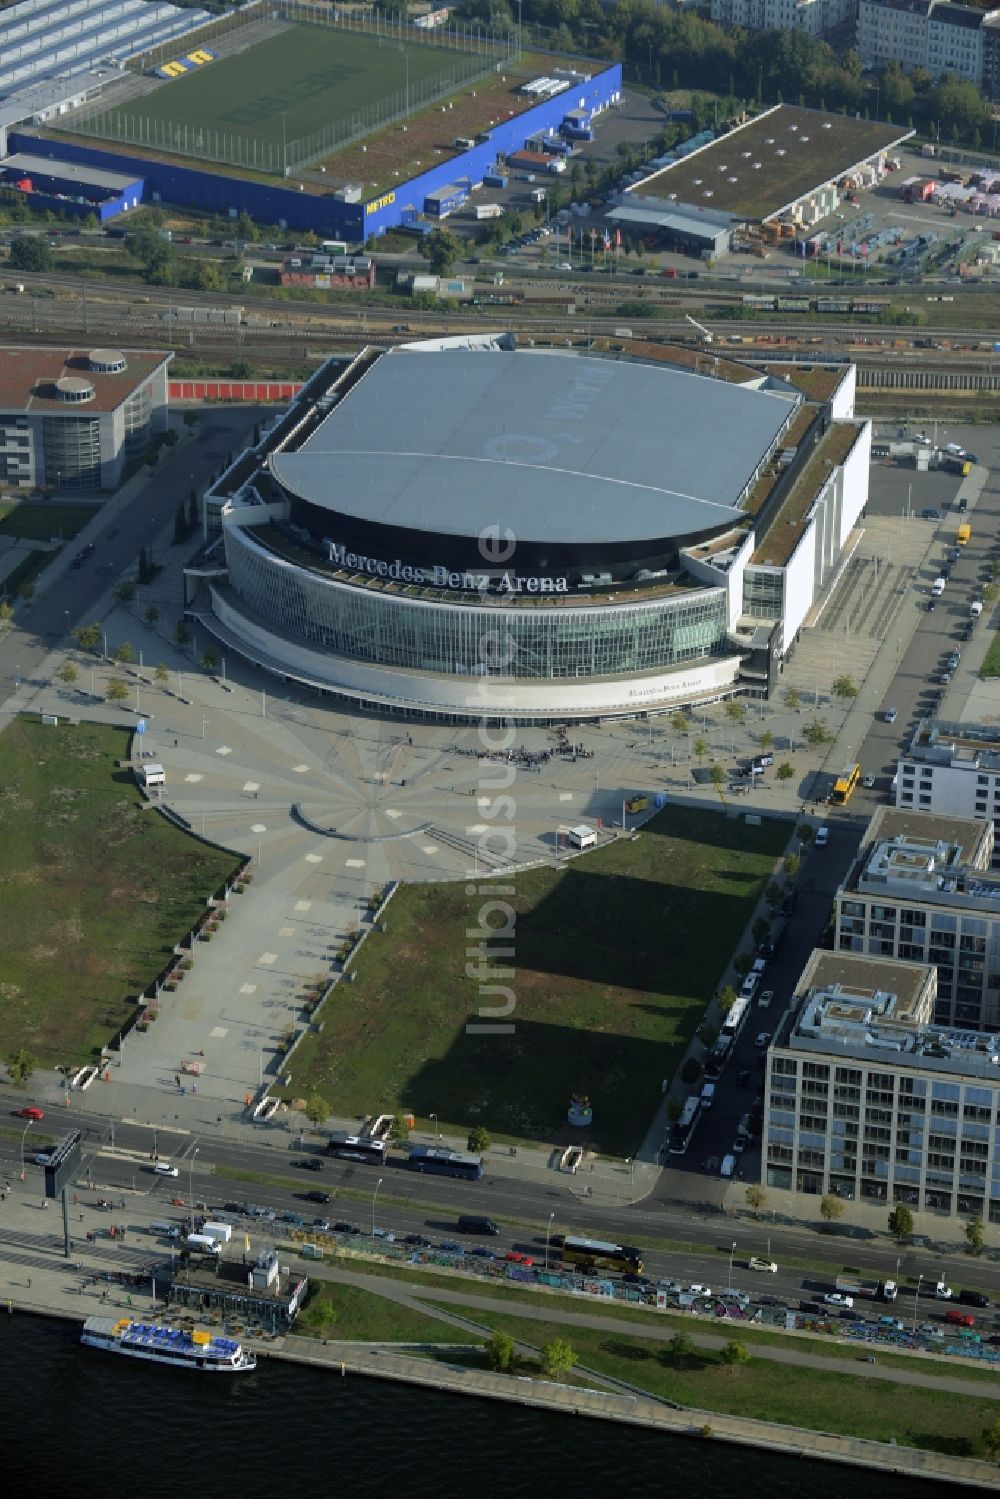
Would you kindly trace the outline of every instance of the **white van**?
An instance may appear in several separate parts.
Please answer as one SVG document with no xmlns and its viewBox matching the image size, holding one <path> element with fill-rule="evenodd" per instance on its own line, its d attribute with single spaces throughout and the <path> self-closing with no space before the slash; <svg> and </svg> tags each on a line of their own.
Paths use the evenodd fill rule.
<svg viewBox="0 0 1000 1499">
<path fill-rule="evenodd" d="M 946 580 L 944 576 L 938 576 L 933 583 L 931 592 L 933 597 L 940 597 L 944 592 L 946 584 Z"/>
<path fill-rule="evenodd" d="M 721 1178 L 732 1178 L 734 1174 L 736 1162 L 736 1157 L 732 1154 L 726 1154 L 722 1160 L 719 1173 Z"/>
<path fill-rule="evenodd" d="M 711 1082 L 705 1082 L 702 1088 L 700 1098 L 701 1108 L 706 1111 L 713 1106 L 716 1089 L 716 1084 Z"/>
</svg>

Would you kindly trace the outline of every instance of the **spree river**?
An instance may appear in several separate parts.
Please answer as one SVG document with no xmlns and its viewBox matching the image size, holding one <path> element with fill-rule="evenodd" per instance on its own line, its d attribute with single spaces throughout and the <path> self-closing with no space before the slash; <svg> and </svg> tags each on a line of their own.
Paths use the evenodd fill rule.
<svg viewBox="0 0 1000 1499">
<path fill-rule="evenodd" d="M 0 1490 L 11 1499 L 87 1499 L 125 1494 L 130 1499 L 203 1499 L 371 1496 L 399 1499 L 476 1499 L 483 1484 L 499 1499 L 644 1499 L 648 1496 L 718 1496 L 722 1499 L 844 1499 L 897 1499 L 957 1492 L 945 1486 L 672 1436 L 352 1376 L 340 1375 L 279 1361 L 264 1361 L 255 1374 L 211 1377 L 138 1362 L 80 1347 L 78 1326 L 15 1314 L 0 1317 L 0 1366 L 4 1375 L 0 1425 Z"/>
</svg>

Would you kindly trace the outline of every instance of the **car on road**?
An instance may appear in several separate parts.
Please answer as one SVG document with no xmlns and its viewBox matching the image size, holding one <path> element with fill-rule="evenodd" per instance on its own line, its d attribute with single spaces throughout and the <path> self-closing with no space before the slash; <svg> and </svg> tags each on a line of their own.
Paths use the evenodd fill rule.
<svg viewBox="0 0 1000 1499">
<path fill-rule="evenodd" d="M 514 1250 L 510 1250 L 504 1254 L 504 1259 L 509 1262 L 520 1264 L 527 1266 L 532 1266 L 534 1262 L 533 1257 L 525 1253 Z"/>
<path fill-rule="evenodd" d="M 562 262 L 557 265 L 556 269 L 560 271 L 572 271 L 573 269 L 572 265 L 568 262 Z"/>
<path fill-rule="evenodd" d="M 462 1246 L 452 1241 L 443 1241 L 438 1246 L 439 1250 L 446 1253 L 459 1254 L 463 1253 Z"/>
<path fill-rule="evenodd" d="M 311 1227 L 323 1232 L 328 1232 L 331 1227 L 329 1219 L 317 1217 L 312 1220 Z"/>
<path fill-rule="evenodd" d="M 870 773 L 864 776 L 863 781 L 863 786 L 867 789 L 874 789 L 876 782 L 876 777 Z"/>
<path fill-rule="evenodd" d="M 748 1261 L 748 1266 L 750 1270 L 770 1273 L 777 1273 L 778 1267 L 776 1263 L 769 1259 L 756 1256 L 751 1256 Z"/>
<path fill-rule="evenodd" d="M 485 1246 L 473 1246 L 469 1252 L 472 1256 L 484 1259 L 493 1260 L 497 1257 L 495 1251 Z"/>
<path fill-rule="evenodd" d="M 968 509 L 968 502 L 967 498 L 963 497 L 958 500 L 958 511 L 961 513 L 966 513 Z"/>
<path fill-rule="evenodd" d="M 768 1008 L 774 1000 L 774 991 L 769 989 L 761 992 L 758 998 L 758 1006 L 762 1008 Z"/>
<path fill-rule="evenodd" d="M 168 1162 L 164 1161 L 157 1161 L 153 1167 L 153 1173 L 162 1176 L 173 1178 L 179 1177 L 179 1169 Z"/>
<path fill-rule="evenodd" d="M 313 1171 L 321 1171 L 325 1168 L 323 1161 L 315 1157 L 305 1158 L 294 1163 L 301 1169 Z"/>
<path fill-rule="evenodd" d="M 953 1290 L 945 1282 L 941 1281 L 935 1285 L 934 1295 L 936 1299 L 947 1300 L 951 1300 L 954 1294 Z"/>
<path fill-rule="evenodd" d="M 359 1235 L 361 1231 L 359 1227 L 347 1221 L 341 1220 L 335 1222 L 333 1226 L 335 1232 L 347 1235 Z"/>
<path fill-rule="evenodd" d="M 34 1121 L 41 1121 L 44 1117 L 44 1110 L 35 1106 L 25 1106 L 16 1111 L 18 1117 Z"/>
<path fill-rule="evenodd" d="M 305 1194 L 307 1200 L 312 1202 L 324 1204 L 329 1202 L 333 1199 L 331 1193 L 318 1190 L 312 1190 Z"/>
<path fill-rule="evenodd" d="M 884 710 L 882 716 L 884 723 L 891 724 L 896 721 L 898 714 L 898 710 L 893 707 Z"/>
<path fill-rule="evenodd" d="M 962 1289 L 958 1295 L 958 1301 L 964 1304 L 974 1306 L 978 1308 L 987 1308 L 991 1305 L 989 1298 L 981 1293 Z"/>
<path fill-rule="evenodd" d="M 403 1240 L 403 1244 L 416 1247 L 431 1247 L 432 1240 L 418 1233 L 412 1233 L 406 1235 Z"/>
<path fill-rule="evenodd" d="M 698 1283 L 692 1283 L 685 1288 L 686 1294 L 698 1297 L 710 1297 L 712 1293 L 709 1285 Z"/>
<path fill-rule="evenodd" d="M 837 1292 L 826 1294 L 823 1298 L 824 1304 L 831 1306 L 853 1309 L 854 1301 L 851 1296 Z"/>
<path fill-rule="evenodd" d="M 816 848 L 823 848 L 828 845 L 830 833 L 829 827 L 824 825 L 817 829 L 814 842 Z"/>
<path fill-rule="evenodd" d="M 760 1050 L 764 1049 L 769 1045 L 771 1038 L 771 1033 L 766 1031 L 759 1032 L 755 1039 L 755 1047 Z"/>
<path fill-rule="evenodd" d="M 939 522 L 942 518 L 942 513 L 938 508 L 928 507 L 922 510 L 922 518 Z"/>
</svg>

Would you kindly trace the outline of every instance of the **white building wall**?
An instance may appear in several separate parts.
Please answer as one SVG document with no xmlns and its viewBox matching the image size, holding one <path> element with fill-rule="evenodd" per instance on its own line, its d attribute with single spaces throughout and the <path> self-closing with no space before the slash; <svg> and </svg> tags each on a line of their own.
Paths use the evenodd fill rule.
<svg viewBox="0 0 1000 1499">
<path fill-rule="evenodd" d="M 818 530 L 814 519 L 807 524 L 803 535 L 785 567 L 784 611 L 781 644 L 783 653 L 787 653 L 805 617 L 813 603 L 815 595 L 816 553 Z"/>
<path fill-rule="evenodd" d="M 872 430 L 870 421 L 865 421 L 858 438 L 847 458 L 842 470 L 842 501 L 840 511 L 840 533 L 837 539 L 838 553 L 855 526 L 867 502 L 869 486 Z"/>
<path fill-rule="evenodd" d="M 856 392 L 857 372 L 855 364 L 850 364 L 847 369 L 830 402 L 830 408 L 832 417 L 837 420 L 851 419 L 854 415 Z"/>
</svg>

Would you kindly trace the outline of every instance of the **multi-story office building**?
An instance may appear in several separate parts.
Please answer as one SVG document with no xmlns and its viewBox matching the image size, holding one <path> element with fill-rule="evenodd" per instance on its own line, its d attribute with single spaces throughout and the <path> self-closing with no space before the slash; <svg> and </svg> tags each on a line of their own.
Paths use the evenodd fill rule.
<svg viewBox="0 0 1000 1499">
<path fill-rule="evenodd" d="M 947 72 L 983 87 L 989 45 L 988 26 L 1000 13 L 952 3 L 948 0 L 859 0 L 857 28 L 858 49 L 864 69 L 875 69 L 896 61 L 907 73 L 918 67 L 925 69 L 936 79 Z"/>
<path fill-rule="evenodd" d="M 882 808 L 875 814 L 847 878 L 838 891 L 835 904 L 837 951 L 933 964 L 938 974 L 934 1019 L 937 1024 L 992 1031 L 1000 1029 L 1000 878 L 989 873 L 994 840 L 992 823 Z"/>
<path fill-rule="evenodd" d="M 86 491 L 117 488 L 127 459 L 144 451 L 152 433 L 165 429 L 168 409 L 167 369 L 172 354 L 148 351 L 0 348 L 0 486 Z"/>
<path fill-rule="evenodd" d="M 814 950 L 802 974 L 768 1055 L 763 1138 L 763 1178 L 766 1184 L 811 1195 L 829 1194 L 888 1206 L 897 1203 L 942 1214 L 976 1215 L 1000 1223 L 1000 1036 L 932 1026 L 937 976 L 931 965 Z"/>
<path fill-rule="evenodd" d="M 749 31 L 778 29 L 803 31 L 816 36 L 821 36 L 853 20 L 855 12 L 855 0 L 711 0 L 711 19 L 719 24 L 737 27 Z"/>
<path fill-rule="evenodd" d="M 894 782 L 896 807 L 958 818 L 973 818 L 991 822 L 995 830 L 1000 827 L 1000 727 L 924 719 L 919 722 L 904 753 L 900 757 Z M 1000 862 L 1000 840 L 994 840 L 993 864 Z"/>
</svg>

